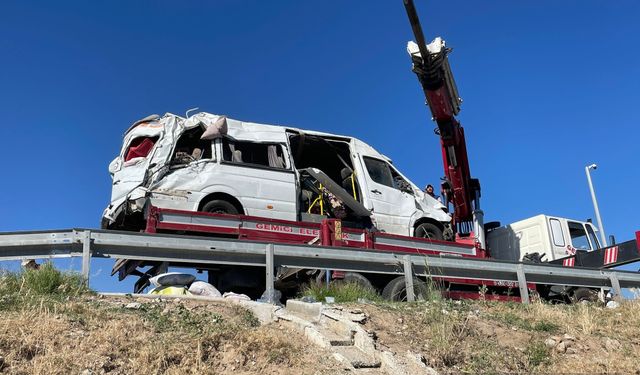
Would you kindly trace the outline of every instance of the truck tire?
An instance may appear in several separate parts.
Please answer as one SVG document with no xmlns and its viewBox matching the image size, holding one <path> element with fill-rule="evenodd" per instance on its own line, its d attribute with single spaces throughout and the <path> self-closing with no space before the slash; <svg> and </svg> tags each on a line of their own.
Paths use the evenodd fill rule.
<svg viewBox="0 0 640 375">
<path fill-rule="evenodd" d="M 587 288 L 578 288 L 573 291 L 571 298 L 573 303 L 596 302 L 598 298 L 597 294 L 594 290 Z"/>
<path fill-rule="evenodd" d="M 220 199 L 216 199 L 206 203 L 202 208 L 203 212 L 213 213 L 230 214 L 239 214 L 238 209 L 231 203 L 225 200 Z"/>
<path fill-rule="evenodd" d="M 388 301 L 397 302 L 406 301 L 406 293 L 405 276 L 399 276 L 388 283 L 383 290 L 382 295 L 383 298 Z M 415 300 L 426 300 L 429 296 L 429 291 L 426 283 L 418 278 L 413 278 Z"/>
<path fill-rule="evenodd" d="M 356 284 L 366 290 L 375 291 L 375 289 L 369 279 L 363 275 L 359 273 L 353 272 L 346 272 L 343 278 L 333 280 L 332 283 L 336 285 L 345 284 L 350 284 L 348 283 Z"/>
<path fill-rule="evenodd" d="M 443 241 L 444 239 L 443 233 L 441 229 L 436 225 L 432 223 L 421 223 L 415 228 L 414 233 L 414 237 L 423 238 L 428 238 L 434 240 L 438 240 Z"/>
<path fill-rule="evenodd" d="M 492 221 L 484 224 L 484 228 L 486 232 L 489 232 L 497 228 L 501 227 L 501 222 L 499 221 Z"/>
</svg>

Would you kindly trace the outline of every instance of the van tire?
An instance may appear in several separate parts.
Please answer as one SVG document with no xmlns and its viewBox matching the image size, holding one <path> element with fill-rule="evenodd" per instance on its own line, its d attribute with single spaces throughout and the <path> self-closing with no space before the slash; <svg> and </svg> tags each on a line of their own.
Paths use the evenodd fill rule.
<svg viewBox="0 0 640 375">
<path fill-rule="evenodd" d="M 231 203 L 225 200 L 220 199 L 216 199 L 206 203 L 202 208 L 202 212 L 212 213 L 227 214 L 231 214 L 235 215 L 239 214 L 238 209 Z"/>
<path fill-rule="evenodd" d="M 406 301 L 406 291 L 405 276 L 399 276 L 388 283 L 384 288 L 382 294 L 383 299 L 393 302 L 399 302 Z M 414 294 L 416 301 L 425 300 L 429 298 L 429 292 L 426 282 L 414 277 L 413 281 L 414 287 Z"/>
<path fill-rule="evenodd" d="M 428 238 L 434 240 L 438 240 L 443 241 L 444 239 L 443 232 L 439 227 L 432 223 L 422 223 L 417 226 L 414 231 L 414 237 L 423 238 Z"/>
</svg>

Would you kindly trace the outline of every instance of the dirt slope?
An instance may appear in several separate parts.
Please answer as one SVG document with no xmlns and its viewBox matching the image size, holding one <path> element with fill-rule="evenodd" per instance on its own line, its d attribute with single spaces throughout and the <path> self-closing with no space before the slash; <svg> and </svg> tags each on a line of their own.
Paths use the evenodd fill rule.
<svg viewBox="0 0 640 375">
<path fill-rule="evenodd" d="M 349 373 L 324 350 L 312 345 L 285 321 L 261 326 L 252 314 L 240 307 L 222 303 L 190 301 L 144 301 L 129 308 L 123 307 L 133 301 L 93 297 L 80 297 L 60 302 L 43 301 L 39 304 L 0 303 L 0 373 L 13 374 L 280 374 L 334 374 Z M 592 305 L 565 306 L 534 303 L 528 306 L 504 303 L 432 301 L 412 304 L 358 304 L 346 308 L 363 310 L 368 317 L 363 327 L 376 335 L 378 348 L 400 354 L 410 351 L 423 357 L 424 362 L 442 374 L 453 373 L 640 373 L 640 303 L 627 303 L 616 309 L 607 309 Z"/>
<path fill-rule="evenodd" d="M 410 350 L 423 356 L 425 363 L 443 373 L 613 373 L 640 374 L 640 303 L 626 303 L 616 309 L 608 309 L 595 305 L 553 305 L 534 303 L 528 306 L 514 303 L 499 303 L 434 301 L 407 305 L 375 305 L 359 306 L 370 316 L 365 328 L 376 332 L 379 346 L 398 353 Z"/>
<path fill-rule="evenodd" d="M 310 346 L 304 338 L 290 327 L 277 323 L 262 327 L 251 313 L 237 306 L 219 303 L 201 303 L 191 301 L 173 302 L 143 301 L 139 308 L 123 308 L 129 301 L 90 298 L 47 306 L 1 311 L 0 338 L 1 373 L 14 374 L 264 374 L 328 374 L 340 373 L 339 367 L 331 357 L 317 348 Z"/>
</svg>

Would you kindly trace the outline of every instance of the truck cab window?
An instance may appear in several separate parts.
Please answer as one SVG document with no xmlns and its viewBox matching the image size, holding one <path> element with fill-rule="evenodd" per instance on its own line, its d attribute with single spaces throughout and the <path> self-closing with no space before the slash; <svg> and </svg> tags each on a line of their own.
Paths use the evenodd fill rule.
<svg viewBox="0 0 640 375">
<path fill-rule="evenodd" d="M 222 142 L 223 154 L 223 160 L 228 162 L 245 164 L 282 169 L 286 169 L 285 159 L 283 153 L 282 146 L 277 144 L 260 143 L 243 141 L 236 141 L 224 138 Z"/>
<path fill-rule="evenodd" d="M 593 245 L 593 249 L 598 249 L 602 246 L 599 243 L 599 242 L 591 225 L 586 225 L 588 235 L 592 245 Z"/>
<path fill-rule="evenodd" d="M 560 221 L 557 219 L 553 219 L 553 218 L 549 220 L 553 239 L 553 242 L 555 246 L 563 247 L 567 244 L 565 244 L 564 234 L 563 234 Z"/>
<path fill-rule="evenodd" d="M 392 174 L 389 165 L 384 161 L 368 157 L 363 157 L 368 173 L 371 179 L 375 182 L 389 187 L 396 188 Z"/>
<path fill-rule="evenodd" d="M 587 236 L 587 234 L 584 228 L 583 224 L 575 222 L 568 222 L 569 231 L 572 243 L 575 248 L 581 250 L 591 250 Z"/>
</svg>

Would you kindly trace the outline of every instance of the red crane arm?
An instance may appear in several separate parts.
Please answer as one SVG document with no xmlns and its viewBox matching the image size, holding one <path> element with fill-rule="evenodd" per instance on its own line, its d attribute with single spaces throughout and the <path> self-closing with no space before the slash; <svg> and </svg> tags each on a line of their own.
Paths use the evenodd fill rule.
<svg viewBox="0 0 640 375">
<path fill-rule="evenodd" d="M 445 178 L 442 184 L 442 191 L 446 200 L 445 204 L 452 203 L 454 208 L 453 219 L 459 232 L 468 233 L 472 231 L 473 211 L 479 208 L 480 186 L 479 181 L 471 177 L 464 133 L 464 129 L 455 117 L 459 113 L 461 100 L 448 62 L 448 54 L 451 50 L 447 48 L 443 39 L 437 38 L 430 44 L 426 44 L 417 13 L 412 0 L 403 0 L 417 43 L 409 42 L 408 51 L 412 59 L 413 65 L 412 70 L 416 74 L 424 92 L 427 104 L 437 125 L 436 133 L 440 137 Z"/>
</svg>

